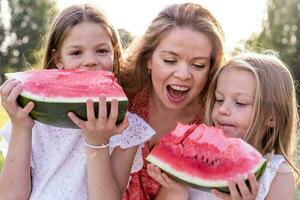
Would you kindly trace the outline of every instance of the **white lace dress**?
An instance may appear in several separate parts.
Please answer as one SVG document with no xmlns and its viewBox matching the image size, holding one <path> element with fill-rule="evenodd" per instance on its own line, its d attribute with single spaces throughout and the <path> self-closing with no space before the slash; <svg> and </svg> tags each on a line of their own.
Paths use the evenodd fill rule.
<svg viewBox="0 0 300 200">
<path fill-rule="evenodd" d="M 260 182 L 258 194 L 256 198 L 256 200 L 264 200 L 267 195 L 270 188 L 270 186 L 278 170 L 280 165 L 285 161 L 284 157 L 281 155 L 274 155 L 270 156 L 270 154 L 269 154 L 264 157 L 269 158 L 268 163 L 266 169 L 259 182 Z M 189 200 L 217 200 L 218 198 L 214 195 L 212 193 L 199 190 L 191 188 L 189 188 Z"/>
<path fill-rule="evenodd" d="M 87 167 L 85 150 L 84 145 L 84 139 L 79 129 L 73 129 L 59 128 L 36 122 L 33 129 L 32 138 L 32 154 L 31 158 L 32 172 L 32 190 L 30 200 L 83 200 L 88 199 L 87 194 Z M 142 144 L 154 135 L 154 130 L 142 119 L 136 115 L 129 113 L 129 127 L 121 134 L 114 136 L 110 139 L 110 153 L 114 147 L 119 146 L 122 148 L 127 148 Z M 9 123 L 1 132 L 2 136 L 8 141 L 10 136 L 11 126 Z M 136 169 L 141 168 L 139 159 L 136 159 L 136 163 L 132 169 L 132 173 Z"/>
</svg>

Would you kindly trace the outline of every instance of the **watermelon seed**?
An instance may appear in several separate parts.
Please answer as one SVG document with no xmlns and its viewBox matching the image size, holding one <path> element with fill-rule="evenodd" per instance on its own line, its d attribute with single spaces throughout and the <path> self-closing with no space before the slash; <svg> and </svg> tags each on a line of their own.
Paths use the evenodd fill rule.
<svg viewBox="0 0 300 200">
<path fill-rule="evenodd" d="M 220 159 L 218 158 L 213 161 L 215 165 L 216 164 L 217 165 L 219 163 Z"/>
</svg>

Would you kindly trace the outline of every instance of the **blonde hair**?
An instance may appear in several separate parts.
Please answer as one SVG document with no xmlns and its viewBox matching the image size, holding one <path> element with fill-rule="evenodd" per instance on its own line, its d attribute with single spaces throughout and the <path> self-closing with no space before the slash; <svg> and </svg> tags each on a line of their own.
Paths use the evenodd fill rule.
<svg viewBox="0 0 300 200">
<path fill-rule="evenodd" d="M 298 117 L 296 96 L 295 81 L 288 67 L 279 59 L 276 56 L 272 55 L 252 53 L 245 53 L 234 57 L 223 67 L 215 75 L 209 88 L 207 99 L 205 120 L 209 125 L 213 125 L 211 116 L 215 102 L 215 92 L 218 80 L 222 73 L 232 68 L 249 71 L 253 74 L 256 80 L 256 87 L 254 104 L 250 124 L 247 133 L 243 139 L 256 148 L 264 155 L 270 152 L 283 155 L 292 168 L 295 170 L 298 180 L 300 175 L 298 170 L 293 164 L 291 160 L 296 148 L 296 137 L 298 125 Z M 266 125 L 271 116 L 275 123 L 275 127 L 269 128 L 266 132 Z"/>
<path fill-rule="evenodd" d="M 211 58 L 211 65 L 206 86 L 201 92 L 205 95 L 210 81 L 217 69 L 222 64 L 224 52 L 223 47 L 223 31 L 219 23 L 209 11 L 198 4 L 188 3 L 182 4 L 174 4 L 167 7 L 159 13 L 157 17 L 154 19 L 145 33 L 142 37 L 134 41 L 129 47 L 127 51 L 127 55 L 124 67 L 121 68 L 121 82 L 123 87 L 127 93 L 135 93 L 141 91 L 144 87 L 151 86 L 151 79 L 147 70 L 147 64 L 157 46 L 166 35 L 176 27 L 186 27 L 201 33 L 208 37 L 213 46 Z"/>
<path fill-rule="evenodd" d="M 65 9 L 56 17 L 49 30 L 47 39 L 45 40 L 44 49 L 44 61 L 43 65 L 45 69 L 49 69 L 56 68 L 54 61 L 54 51 L 59 51 L 64 40 L 69 32 L 74 26 L 83 22 L 91 22 L 96 23 L 101 25 L 110 37 L 113 47 L 114 55 L 113 66 L 113 70 L 118 76 L 121 63 L 121 58 L 122 48 L 117 31 L 113 27 L 103 13 L 92 5 L 86 4 L 81 5 L 74 5 L 69 7 Z"/>
</svg>

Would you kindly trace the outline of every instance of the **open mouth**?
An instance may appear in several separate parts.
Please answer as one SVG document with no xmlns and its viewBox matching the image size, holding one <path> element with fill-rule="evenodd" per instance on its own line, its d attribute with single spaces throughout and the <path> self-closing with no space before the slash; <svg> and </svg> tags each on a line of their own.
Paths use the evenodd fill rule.
<svg viewBox="0 0 300 200">
<path fill-rule="evenodd" d="M 174 85 L 168 85 L 167 88 L 168 93 L 168 97 L 171 102 L 178 103 L 182 102 L 185 98 L 187 93 L 189 92 L 190 88 L 186 86 Z"/>
</svg>

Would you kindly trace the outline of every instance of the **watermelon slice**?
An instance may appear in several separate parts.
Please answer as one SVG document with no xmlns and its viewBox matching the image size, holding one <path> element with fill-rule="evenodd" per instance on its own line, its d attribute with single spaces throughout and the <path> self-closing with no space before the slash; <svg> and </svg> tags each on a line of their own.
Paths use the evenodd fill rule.
<svg viewBox="0 0 300 200">
<path fill-rule="evenodd" d="M 92 99 L 94 102 L 98 102 L 100 94 L 106 96 L 108 109 L 109 112 L 111 100 L 114 98 L 119 101 L 119 110 L 117 122 L 118 123 L 122 121 L 127 111 L 128 100 L 122 88 L 118 85 L 113 73 L 101 70 L 91 71 L 79 69 L 62 70 L 58 69 L 52 69 L 48 70 L 35 70 L 23 72 L 9 73 L 5 74 L 8 79 L 16 79 L 22 81 L 23 90 L 18 98 L 18 103 L 23 107 L 30 101 L 35 103 L 34 109 L 30 114 L 32 118 L 40 122 L 54 126 L 68 128 L 78 128 L 69 118 L 67 114 L 70 110 L 82 119 L 86 120 L 86 103 L 87 99 Z M 98 104 L 94 103 L 95 115 L 98 116 Z"/>
<path fill-rule="evenodd" d="M 207 189 L 215 188 L 228 193 L 228 180 L 235 179 L 239 176 L 243 176 L 247 180 L 247 174 L 251 172 L 257 175 L 257 179 L 261 176 L 265 169 L 267 162 L 257 150 L 246 142 L 239 138 L 228 138 L 224 135 L 222 130 L 202 124 L 198 126 L 196 125 L 188 125 L 178 124 L 176 128 L 169 134 L 165 135 L 149 154 L 146 159 L 150 162 L 154 164 L 174 178 L 185 183 L 186 183 L 195 188 L 208 190 Z"/>
</svg>

